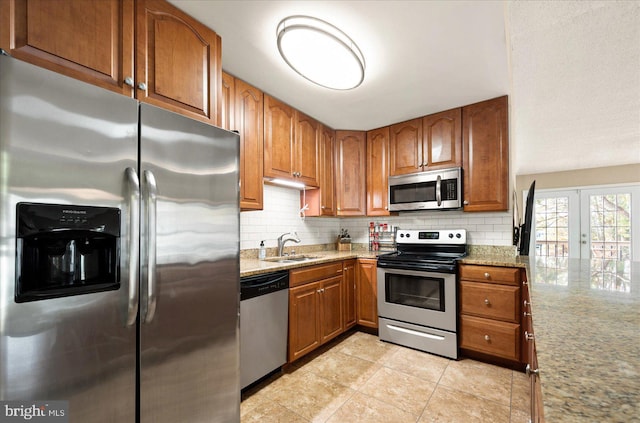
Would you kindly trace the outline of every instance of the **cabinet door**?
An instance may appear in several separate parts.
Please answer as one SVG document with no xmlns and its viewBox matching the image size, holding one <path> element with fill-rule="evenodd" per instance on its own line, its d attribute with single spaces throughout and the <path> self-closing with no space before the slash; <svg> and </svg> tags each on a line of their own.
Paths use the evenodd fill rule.
<svg viewBox="0 0 640 423">
<path fill-rule="evenodd" d="M 494 99 L 463 107 L 463 137 L 464 211 L 502 211 L 508 209 L 508 173 L 509 153 L 508 130 L 508 111 L 507 96 Z"/>
<path fill-rule="evenodd" d="M 344 329 L 346 330 L 354 326 L 357 322 L 356 307 L 356 260 L 344 260 L 343 275 L 344 301 Z"/>
<path fill-rule="evenodd" d="M 389 215 L 388 204 L 388 187 L 389 165 L 389 127 L 385 127 L 367 132 L 367 164 L 366 168 L 367 176 L 366 190 L 367 194 L 367 216 L 385 216 Z"/>
<path fill-rule="evenodd" d="M 357 287 L 357 323 L 360 325 L 378 329 L 377 300 L 377 261 L 374 259 L 359 259 L 357 262 L 357 271 L 356 275 Z"/>
<path fill-rule="evenodd" d="M 414 119 L 412 120 L 392 125 L 390 126 L 390 164 L 389 175 L 395 175 L 408 174 L 422 171 L 424 163 L 423 158 L 422 127 L 422 119 Z"/>
<path fill-rule="evenodd" d="M 335 131 L 323 125 L 321 130 L 320 145 L 320 209 L 319 214 L 323 216 L 331 216 L 335 215 L 335 187 L 334 183 L 335 167 Z"/>
<path fill-rule="evenodd" d="M 295 158 L 294 177 L 301 182 L 310 187 L 319 187 L 318 169 L 320 124 L 314 119 L 298 111 L 296 112 L 295 145 Z"/>
<path fill-rule="evenodd" d="M 341 275 L 329 279 L 323 280 L 320 285 L 320 311 L 321 333 L 321 343 L 324 343 L 337 336 L 343 332 L 343 282 L 343 277 Z"/>
<path fill-rule="evenodd" d="M 285 178 L 290 179 L 294 171 L 294 152 L 295 110 L 288 105 L 266 94 L 264 96 L 264 176 L 275 178 Z"/>
<path fill-rule="evenodd" d="M 289 311 L 289 347 L 288 360 L 291 362 L 311 351 L 320 345 L 320 335 L 319 294 L 320 284 L 316 282 L 290 288 L 289 295 L 290 300 Z"/>
<path fill-rule="evenodd" d="M 222 77 L 221 104 L 221 114 L 220 127 L 227 130 L 235 130 L 235 78 L 227 73 L 223 72 Z"/>
<path fill-rule="evenodd" d="M 138 0 L 136 14 L 136 76 L 137 98 L 142 101 L 215 125 L 220 123 L 221 93 L 221 39 L 216 33 L 164 0 Z"/>
<path fill-rule="evenodd" d="M 131 97 L 134 89 L 124 83 L 126 77 L 134 78 L 133 48 L 134 30 L 134 0 L 107 0 L 90 2 L 73 0 L 2 0 L 0 4 L 0 46 L 14 57 L 63 74 Z"/>
<path fill-rule="evenodd" d="M 337 167 L 336 178 L 336 189 L 337 215 L 342 216 L 364 216 L 366 212 L 365 188 L 366 178 L 365 165 L 366 167 L 366 144 L 365 133 L 360 131 L 336 131 L 336 149 L 337 153 L 336 160 Z"/>
<path fill-rule="evenodd" d="M 423 148 L 424 162 L 426 166 L 425 170 L 431 170 L 462 166 L 462 139 L 461 135 L 462 127 L 462 115 L 461 108 L 458 108 L 423 117 L 422 121 L 423 139 Z"/>
<path fill-rule="evenodd" d="M 261 210 L 263 206 L 263 92 L 239 79 L 235 79 L 235 129 L 240 133 L 240 206 L 242 210 Z"/>
</svg>

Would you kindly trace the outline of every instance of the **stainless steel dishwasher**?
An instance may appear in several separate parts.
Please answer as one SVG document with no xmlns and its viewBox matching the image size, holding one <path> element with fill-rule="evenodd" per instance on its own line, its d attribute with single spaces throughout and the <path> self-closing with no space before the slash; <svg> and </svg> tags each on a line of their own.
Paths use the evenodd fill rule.
<svg viewBox="0 0 640 423">
<path fill-rule="evenodd" d="M 240 327 L 240 370 L 241 388 L 244 388 L 282 366 L 287 361 L 287 352 L 289 271 L 281 271 L 272 273 L 241 278 Z"/>
</svg>

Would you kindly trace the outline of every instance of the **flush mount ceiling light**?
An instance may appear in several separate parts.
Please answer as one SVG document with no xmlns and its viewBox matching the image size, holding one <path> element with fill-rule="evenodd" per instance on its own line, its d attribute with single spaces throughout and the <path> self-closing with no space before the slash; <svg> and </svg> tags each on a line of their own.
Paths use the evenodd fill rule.
<svg viewBox="0 0 640 423">
<path fill-rule="evenodd" d="M 311 82 L 324 87 L 339 90 L 348 90 L 358 87 L 364 79 L 365 61 L 361 51 L 349 36 L 335 26 L 316 18 L 305 16 L 291 16 L 282 20 L 277 27 L 277 43 L 280 54 L 289 66 L 299 74 Z"/>
</svg>

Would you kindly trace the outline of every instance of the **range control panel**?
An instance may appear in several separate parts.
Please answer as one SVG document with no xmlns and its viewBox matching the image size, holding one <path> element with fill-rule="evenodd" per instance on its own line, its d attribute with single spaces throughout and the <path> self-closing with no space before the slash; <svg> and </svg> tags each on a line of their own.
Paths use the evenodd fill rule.
<svg viewBox="0 0 640 423">
<path fill-rule="evenodd" d="M 440 230 L 401 230 L 399 229 L 396 234 L 396 243 L 403 244 L 466 244 L 466 229 Z"/>
</svg>

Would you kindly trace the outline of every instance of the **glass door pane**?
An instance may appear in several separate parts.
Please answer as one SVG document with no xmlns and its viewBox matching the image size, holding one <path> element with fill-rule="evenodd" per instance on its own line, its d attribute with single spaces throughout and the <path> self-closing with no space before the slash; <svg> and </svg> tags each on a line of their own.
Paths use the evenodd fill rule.
<svg viewBox="0 0 640 423">
<path fill-rule="evenodd" d="M 568 190 L 566 191 L 550 191 L 536 192 L 534 204 L 532 227 L 532 244 L 530 250 L 535 252 L 536 257 L 550 257 L 565 258 L 572 257 L 577 258 L 580 254 L 580 249 L 578 241 L 579 227 L 579 197 L 576 190 Z"/>
<path fill-rule="evenodd" d="M 640 222 L 632 222 L 634 210 L 638 215 L 640 199 L 640 188 L 634 186 L 583 190 L 581 194 L 581 250 L 583 258 L 613 259 L 622 260 L 640 260 L 638 227 Z"/>
</svg>

